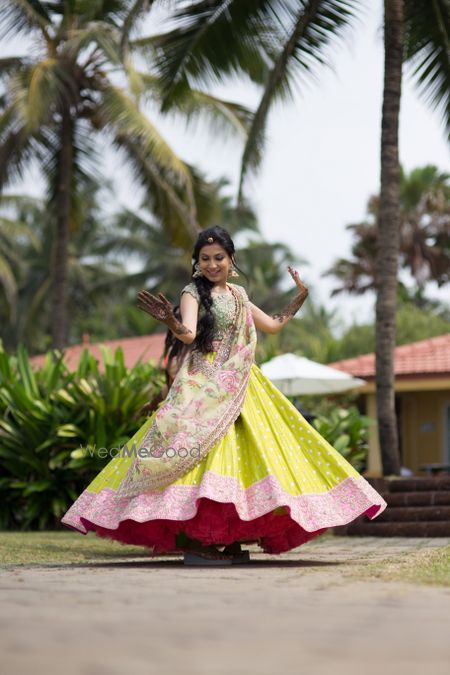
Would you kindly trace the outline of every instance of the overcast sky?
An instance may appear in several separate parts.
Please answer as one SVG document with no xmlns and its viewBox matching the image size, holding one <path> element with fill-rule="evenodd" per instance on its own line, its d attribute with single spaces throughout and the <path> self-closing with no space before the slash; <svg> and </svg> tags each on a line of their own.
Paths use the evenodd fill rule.
<svg viewBox="0 0 450 675">
<path fill-rule="evenodd" d="M 334 285 L 333 278 L 320 276 L 338 257 L 349 257 L 351 237 L 345 226 L 363 220 L 369 195 L 379 192 L 380 176 L 380 135 L 383 71 L 382 1 L 365 0 L 365 14 L 349 33 L 346 43 L 341 42 L 333 51 L 333 68 L 320 68 L 317 79 L 297 93 L 294 102 L 275 106 L 270 114 L 264 163 L 260 172 L 247 186 L 247 194 L 257 212 L 264 237 L 270 241 L 280 241 L 289 245 L 295 253 L 309 263 L 298 266 L 301 278 L 309 285 L 313 297 L 330 309 L 338 308 L 342 319 L 347 325 L 353 318 L 360 323 L 373 318 L 374 298 L 372 294 L 359 299 L 341 295 L 333 299 L 329 295 Z M 400 122 L 400 159 L 406 171 L 427 164 L 435 164 L 442 170 L 449 171 L 450 165 L 443 124 L 438 112 L 432 112 L 419 97 L 405 67 Z M 227 175 L 233 187 L 237 186 L 242 143 L 213 137 L 204 126 L 193 133 L 184 124 L 157 117 L 158 128 L 182 158 L 201 167 L 211 179 Z M 118 202 L 136 208 L 139 197 L 129 175 L 112 155 L 105 157 L 106 173 L 116 179 Z M 247 83 L 234 82 L 213 89 L 214 94 L 255 107 L 259 96 L 258 90 Z M 428 294 L 449 301 L 448 288 L 439 290 L 430 284 Z M 28 175 L 22 190 L 35 193 L 40 189 Z M 2 54 L 18 53 L 21 44 L 3 45 Z M 154 24 L 150 15 L 143 30 L 152 33 Z M 286 270 L 286 286 L 291 281 Z"/>
</svg>

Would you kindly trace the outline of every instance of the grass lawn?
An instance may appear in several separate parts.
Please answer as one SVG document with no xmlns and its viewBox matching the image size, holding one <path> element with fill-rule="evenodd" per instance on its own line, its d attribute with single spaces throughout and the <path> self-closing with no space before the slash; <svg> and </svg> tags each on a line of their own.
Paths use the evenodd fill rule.
<svg viewBox="0 0 450 675">
<path fill-rule="evenodd" d="M 127 545 L 101 538 L 92 533 L 85 536 L 74 532 L 56 531 L 42 532 L 0 532 L 0 563 L 3 567 L 32 566 L 53 566 L 85 564 L 111 561 L 117 559 L 153 558 L 152 554 L 143 547 Z M 370 552 L 353 560 L 349 560 L 342 569 L 343 576 L 358 580 L 400 581 L 418 584 L 450 587 L 450 545 L 427 548 L 419 545 L 405 553 L 393 553 L 386 545 L 386 553 L 373 562 L 370 561 Z M 326 532 L 319 537 L 308 542 L 309 551 L 313 545 L 320 548 L 325 542 L 332 551 L 334 547 L 330 540 L 335 539 L 337 554 L 342 543 L 343 537 L 337 537 L 331 532 Z M 352 543 L 352 537 L 347 537 L 346 542 L 347 549 Z M 384 540 L 380 539 L 380 549 Z"/>
<path fill-rule="evenodd" d="M 403 581 L 417 584 L 450 587 L 450 545 L 430 550 L 419 550 L 387 558 L 381 562 L 363 564 L 360 568 L 355 570 L 354 577 L 361 579 L 371 578 L 386 581 Z"/>
<path fill-rule="evenodd" d="M 85 563 L 92 562 L 106 561 L 117 558 L 135 557 L 149 558 L 149 554 L 144 547 L 127 545 L 101 538 L 92 533 L 84 535 L 68 531 L 39 531 L 34 532 L 0 532 L 0 565 L 24 565 L 28 566 L 37 565 Z"/>
<path fill-rule="evenodd" d="M 0 531 L 0 565 L 38 565 L 82 563 L 105 561 L 117 558 L 133 558 L 140 557 L 144 558 L 155 557 L 142 546 L 125 545 L 108 539 L 103 539 L 92 532 L 84 535 L 69 531 L 15 532 Z M 321 539 L 333 537 L 333 533 L 327 532 L 321 535 Z M 310 544 L 314 543 L 314 539 Z"/>
</svg>

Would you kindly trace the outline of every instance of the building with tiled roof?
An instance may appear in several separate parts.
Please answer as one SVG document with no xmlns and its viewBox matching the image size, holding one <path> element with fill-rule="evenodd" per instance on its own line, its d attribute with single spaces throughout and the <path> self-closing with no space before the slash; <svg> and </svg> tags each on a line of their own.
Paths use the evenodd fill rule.
<svg viewBox="0 0 450 675">
<path fill-rule="evenodd" d="M 70 370 L 76 370 L 80 356 L 84 348 L 87 348 L 94 357 L 98 361 L 100 370 L 102 368 L 102 360 L 100 346 L 103 345 L 110 348 L 113 354 L 117 347 L 122 347 L 124 355 L 124 360 L 126 368 L 132 368 L 140 359 L 144 362 L 152 361 L 155 365 L 159 365 L 163 352 L 166 333 L 157 333 L 150 335 L 124 338 L 111 340 L 107 340 L 97 343 L 90 343 L 88 334 L 84 334 L 82 343 L 70 346 L 64 349 L 64 360 Z M 46 354 L 41 354 L 30 358 L 31 363 L 37 367 L 43 365 Z"/>
<path fill-rule="evenodd" d="M 443 335 L 396 347 L 394 355 L 395 395 L 399 440 L 402 465 L 409 468 L 415 473 L 421 473 L 423 464 L 450 464 L 450 334 Z M 364 397 L 366 414 L 374 421 L 369 434 L 369 444 L 368 473 L 374 475 L 382 475 L 380 453 L 376 420 L 377 416 L 375 378 L 375 354 L 371 353 L 326 364 L 366 380 L 367 384 L 357 390 Z"/>
<path fill-rule="evenodd" d="M 399 379 L 406 378 L 410 379 L 421 375 L 448 377 L 450 370 L 450 334 L 443 335 L 395 347 L 395 377 Z M 336 368 L 367 380 L 375 378 L 375 354 L 371 353 L 327 364 Z"/>
</svg>

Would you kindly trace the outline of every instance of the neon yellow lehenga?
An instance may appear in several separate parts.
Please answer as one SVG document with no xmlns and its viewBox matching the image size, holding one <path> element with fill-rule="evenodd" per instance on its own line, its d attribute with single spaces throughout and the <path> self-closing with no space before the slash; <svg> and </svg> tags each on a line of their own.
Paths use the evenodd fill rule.
<svg viewBox="0 0 450 675">
<path fill-rule="evenodd" d="M 388 504 L 341 454 L 331 446 L 262 372 L 254 361 L 256 332 L 246 292 L 242 286 L 227 283 L 231 292 L 213 297 L 212 310 L 215 320 L 214 351 L 204 354 L 194 349 L 188 350 L 166 397 L 127 444 L 128 454 L 122 452 L 112 459 L 87 487 L 65 514 L 61 522 L 85 534 L 89 531 L 125 543 L 149 547 L 155 553 L 182 552 L 176 536 L 183 533 L 205 545 L 255 541 L 266 553 L 281 553 L 301 545 L 331 527 L 346 524 L 364 513 L 373 520 Z M 196 286 L 192 281 L 182 290 L 199 298 Z"/>
</svg>

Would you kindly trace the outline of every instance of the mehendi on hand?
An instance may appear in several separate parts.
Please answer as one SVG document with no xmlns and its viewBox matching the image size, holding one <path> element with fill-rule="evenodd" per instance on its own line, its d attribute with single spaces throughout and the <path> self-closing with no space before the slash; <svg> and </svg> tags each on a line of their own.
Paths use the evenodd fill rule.
<svg viewBox="0 0 450 675">
<path fill-rule="evenodd" d="M 160 292 L 157 297 L 145 290 L 141 290 L 138 294 L 138 307 L 158 320 L 166 324 L 175 335 L 181 335 L 192 334 L 192 331 L 179 321 L 174 314 L 172 305 L 168 299 Z"/>
<path fill-rule="evenodd" d="M 308 295 L 309 291 L 307 287 L 302 282 L 297 271 L 289 265 L 288 270 L 294 281 L 299 291 L 292 301 L 279 313 L 272 315 L 272 318 L 277 320 L 281 323 L 292 318 L 300 308 Z"/>
<path fill-rule="evenodd" d="M 173 315 L 173 319 L 165 321 L 169 328 L 175 335 L 179 335 L 192 334 L 192 331 L 183 324 Z"/>
<path fill-rule="evenodd" d="M 300 308 L 308 295 L 308 290 L 300 292 L 280 313 L 273 314 L 272 317 L 274 319 L 278 319 L 281 323 L 287 318 L 292 318 Z"/>
</svg>

